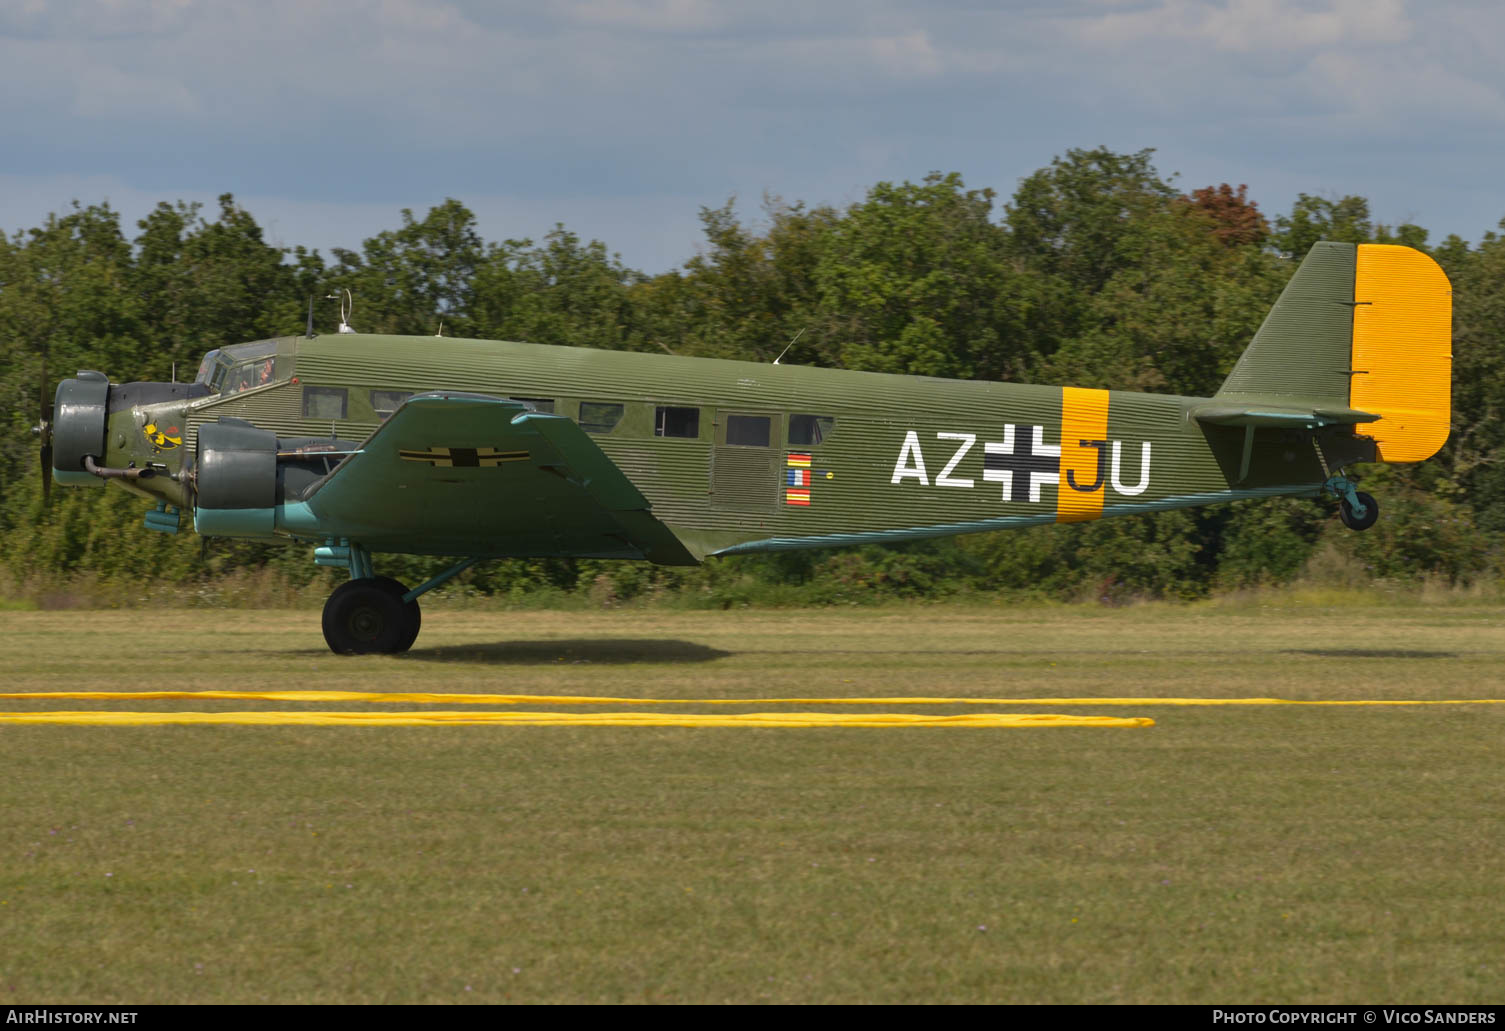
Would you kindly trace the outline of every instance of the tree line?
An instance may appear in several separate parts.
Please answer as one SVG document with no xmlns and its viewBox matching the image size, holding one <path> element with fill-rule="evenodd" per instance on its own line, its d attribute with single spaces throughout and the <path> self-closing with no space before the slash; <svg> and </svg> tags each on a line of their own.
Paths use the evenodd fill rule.
<svg viewBox="0 0 1505 1031">
<path fill-rule="evenodd" d="M 187 533 L 173 539 L 139 529 L 141 504 L 119 491 L 56 490 L 50 508 L 41 506 L 34 424 L 41 393 L 78 368 L 100 368 L 117 381 L 189 376 L 212 347 L 303 331 L 308 299 L 350 289 L 360 331 L 496 339 L 768 361 L 853 369 L 1196 395 L 1214 393 L 1313 241 L 1401 243 L 1428 251 L 1454 283 L 1454 411 L 1452 435 L 1441 456 L 1420 466 L 1364 470 L 1387 513 L 1373 531 L 1345 535 L 1322 502 L 1282 499 L 888 548 L 744 558 L 689 572 L 583 561 L 495 562 L 469 573 L 469 589 L 491 592 L 593 592 L 608 600 L 661 591 L 722 605 L 771 598 L 818 601 L 1008 590 L 1058 597 L 1195 596 L 1221 588 L 1288 581 L 1317 569 L 1354 580 L 1440 578 L 1453 582 L 1498 578 L 1505 520 L 1505 239 L 1489 231 L 1473 246 L 1454 235 L 1434 244 L 1422 226 L 1375 223 L 1364 198 L 1300 196 L 1289 212 L 1268 218 L 1242 184 L 1181 190 L 1156 170 L 1152 150 L 1128 153 L 1073 149 L 1021 180 L 1007 201 L 953 173 L 871 186 L 862 200 L 842 208 L 764 198 L 760 216 L 744 220 L 733 202 L 700 211 L 704 242 L 682 266 L 654 276 L 629 268 L 604 244 L 558 225 L 541 240 L 486 241 L 463 203 L 450 199 L 364 241 L 359 250 L 272 246 L 253 216 L 227 193 L 211 213 L 194 204 L 162 202 L 128 232 L 108 204 L 74 207 L 0 240 L 0 386 L 11 426 L 0 445 L 0 564 L 12 592 L 82 574 L 117 582 L 205 583 L 239 570 L 264 569 L 295 583 L 316 575 L 303 549 L 225 541 L 205 550 Z M 404 558 L 393 574 L 420 575 L 426 563 Z"/>
</svg>

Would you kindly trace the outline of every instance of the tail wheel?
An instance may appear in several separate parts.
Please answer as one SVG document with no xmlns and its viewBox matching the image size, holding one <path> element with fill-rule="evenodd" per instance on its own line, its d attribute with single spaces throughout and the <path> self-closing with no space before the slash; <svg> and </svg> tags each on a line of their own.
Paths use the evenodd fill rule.
<svg viewBox="0 0 1505 1031">
<path fill-rule="evenodd" d="M 419 622 L 416 603 L 404 604 L 401 599 L 404 588 L 387 578 L 364 578 L 347 582 L 333 592 L 323 609 L 322 628 L 330 649 L 338 654 L 390 654 L 405 651 L 417 636 Z"/>
<path fill-rule="evenodd" d="M 1352 530 L 1359 531 L 1365 530 L 1373 526 L 1379 517 L 1379 509 L 1376 501 L 1372 496 L 1364 492 L 1357 492 L 1356 497 L 1364 509 L 1364 514 L 1360 516 L 1355 516 L 1353 507 L 1346 498 L 1341 498 L 1339 512 L 1341 520 L 1346 527 Z"/>
</svg>

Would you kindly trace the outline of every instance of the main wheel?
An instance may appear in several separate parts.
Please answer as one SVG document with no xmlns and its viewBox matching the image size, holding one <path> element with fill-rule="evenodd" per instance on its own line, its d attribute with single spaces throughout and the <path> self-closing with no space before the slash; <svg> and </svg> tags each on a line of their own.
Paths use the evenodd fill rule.
<svg viewBox="0 0 1505 1031">
<path fill-rule="evenodd" d="M 395 653 L 404 650 L 416 635 L 416 626 L 412 627 L 399 593 L 394 593 L 373 577 L 346 582 L 333 592 L 323 609 L 322 628 L 329 648 L 339 654 Z"/>
<path fill-rule="evenodd" d="M 1377 503 L 1371 495 L 1363 492 L 1357 492 L 1356 497 L 1365 510 L 1363 517 L 1356 516 L 1347 498 L 1340 498 L 1340 518 L 1344 525 L 1352 530 L 1359 531 L 1365 530 L 1373 526 L 1378 519 L 1379 511 Z"/>
<path fill-rule="evenodd" d="M 421 610 L 417 599 L 405 603 L 400 600 L 408 589 L 401 583 L 389 577 L 375 577 L 372 582 L 396 597 L 402 606 L 406 628 L 402 639 L 396 652 L 404 652 L 410 649 L 421 629 Z"/>
</svg>

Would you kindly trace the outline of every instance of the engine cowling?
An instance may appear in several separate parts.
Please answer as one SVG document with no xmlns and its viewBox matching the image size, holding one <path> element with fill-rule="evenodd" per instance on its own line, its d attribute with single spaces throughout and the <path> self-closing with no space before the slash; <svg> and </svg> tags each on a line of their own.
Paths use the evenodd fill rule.
<svg viewBox="0 0 1505 1031">
<path fill-rule="evenodd" d="M 54 477 L 60 483 L 79 486 L 102 485 L 105 481 L 85 471 L 83 463 L 86 455 L 102 461 L 106 448 L 106 439 L 109 380 L 105 374 L 89 370 L 80 370 L 76 377 L 60 381 L 55 397 L 52 436 L 53 451 L 52 462 Z"/>
<path fill-rule="evenodd" d="M 195 528 L 200 534 L 234 536 L 271 536 L 274 528 L 278 487 L 277 464 L 278 441 L 275 434 L 239 420 L 222 420 L 199 427 L 196 454 L 196 491 Z"/>
</svg>

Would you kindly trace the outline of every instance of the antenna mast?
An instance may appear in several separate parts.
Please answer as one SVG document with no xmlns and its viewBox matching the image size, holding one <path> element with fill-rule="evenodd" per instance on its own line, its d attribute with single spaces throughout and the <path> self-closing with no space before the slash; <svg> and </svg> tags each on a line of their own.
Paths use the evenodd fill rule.
<svg viewBox="0 0 1505 1031">
<path fill-rule="evenodd" d="M 777 358 L 773 361 L 773 365 L 780 365 L 782 359 L 793 345 L 805 331 L 803 327 L 789 342 Z"/>
</svg>

